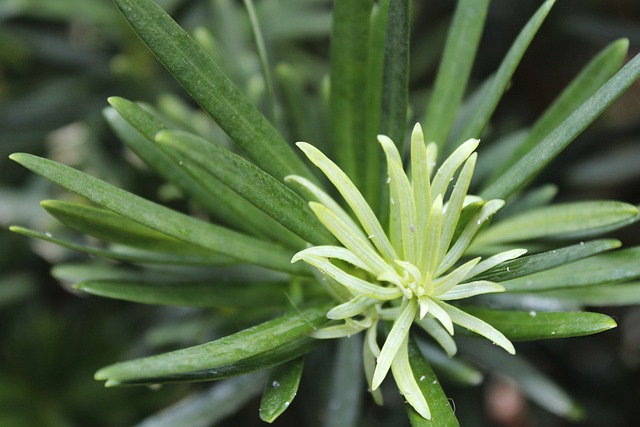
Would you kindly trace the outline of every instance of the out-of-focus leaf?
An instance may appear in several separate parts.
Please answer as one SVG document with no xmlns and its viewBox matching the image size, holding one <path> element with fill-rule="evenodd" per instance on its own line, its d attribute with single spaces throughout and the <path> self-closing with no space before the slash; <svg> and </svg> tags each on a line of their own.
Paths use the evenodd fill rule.
<svg viewBox="0 0 640 427">
<path fill-rule="evenodd" d="M 193 282 L 177 281 L 158 282 L 151 280 L 132 281 L 128 280 L 90 280 L 77 283 L 74 287 L 79 290 L 95 295 L 122 300 L 148 304 L 179 306 L 202 307 L 234 308 L 249 309 L 255 306 L 277 308 L 285 307 L 288 301 L 285 295 L 288 289 L 288 283 L 217 283 L 210 281 Z"/>
<path fill-rule="evenodd" d="M 142 263 L 172 265 L 209 266 L 230 264 L 237 263 L 234 259 L 213 253 L 194 246 L 186 246 L 177 241 L 176 249 L 181 249 L 176 252 L 159 252 L 157 247 L 150 251 L 123 246 L 107 249 L 102 249 L 77 243 L 56 237 L 49 233 L 44 233 L 17 226 L 12 226 L 9 230 L 23 235 L 41 240 L 76 251 L 82 252 L 90 255 L 123 261 L 137 263 Z"/>
<path fill-rule="evenodd" d="M 519 191 L 530 181 L 569 144 L 594 121 L 640 77 L 640 54 L 630 61 L 565 120 L 525 155 L 502 174 L 490 185 L 481 192 L 480 196 L 486 199 L 499 198 L 504 199 Z"/>
<path fill-rule="evenodd" d="M 389 4 L 385 44 L 381 107 L 380 132 L 393 140 L 401 153 L 403 152 L 404 142 L 407 126 L 409 67 L 409 53 L 410 13 L 408 0 L 392 0 Z"/>
<path fill-rule="evenodd" d="M 274 245 L 197 219 L 177 212 L 134 195 L 98 179 L 53 161 L 22 153 L 12 154 L 11 159 L 66 189 L 83 196 L 97 204 L 134 221 L 178 239 L 213 251 L 217 253 L 227 255 L 242 261 L 284 271 L 299 272 L 305 271 L 290 262 L 291 253 Z"/>
<path fill-rule="evenodd" d="M 304 200 L 283 184 L 251 163 L 225 149 L 212 144 L 195 135 L 184 132 L 170 131 L 161 131 L 156 137 L 157 141 L 178 164 L 193 163 L 240 195 L 284 226 L 307 241 L 316 244 L 332 241 L 331 235 L 316 218 Z"/>
<path fill-rule="evenodd" d="M 419 386 L 429 406 L 431 413 L 431 420 L 427 420 L 421 416 L 408 404 L 405 405 L 407 410 L 412 427 L 460 426 L 447 397 L 442 388 L 438 379 L 420 350 L 414 339 L 410 336 L 409 343 L 409 360 L 415 379 Z"/>
<path fill-rule="evenodd" d="M 542 253 L 531 255 L 504 262 L 497 266 L 489 270 L 474 277 L 473 280 L 487 280 L 497 282 L 513 279 L 553 268 L 559 266 L 606 251 L 620 247 L 621 243 L 617 240 L 609 239 L 582 243 Z"/>
<path fill-rule="evenodd" d="M 463 385 L 477 385 L 481 383 L 484 377 L 481 371 L 461 358 L 450 357 L 439 347 L 431 344 L 424 340 L 415 339 L 421 351 L 437 373 L 441 376 L 447 379 Z"/>
<path fill-rule="evenodd" d="M 489 4 L 489 0 L 464 0 L 457 3 L 455 15 L 449 28 L 446 43 L 431 97 L 427 108 L 423 127 L 424 131 L 425 141 L 437 143 L 441 151 L 445 144 L 466 87 L 473 62 L 476 54 Z"/>
<path fill-rule="evenodd" d="M 280 178 L 290 174 L 300 175 L 313 179 L 311 174 L 301 160 L 268 121 L 248 100 L 220 69 L 213 59 L 168 15 L 152 0 L 116 0 L 117 6 L 137 34 L 160 61 L 185 88 L 190 94 L 216 121 L 225 131 L 252 159 L 257 165 L 275 177 Z"/>
<path fill-rule="evenodd" d="M 580 287 L 635 279 L 640 277 L 640 264 L 638 260 L 640 256 L 640 247 L 634 247 L 591 257 L 544 271 L 502 282 L 501 285 L 509 292 L 527 292 L 551 289 Z"/>
<path fill-rule="evenodd" d="M 358 425 L 360 418 L 360 402 L 362 398 L 363 383 L 362 378 L 362 340 L 360 335 L 355 335 L 339 341 L 339 342 L 331 376 L 331 382 L 327 405 L 326 414 L 323 425 L 327 427 L 337 426 L 354 427 Z"/>
<path fill-rule="evenodd" d="M 474 245 L 479 246 L 498 243 L 522 241 L 544 237 L 560 237 L 564 234 L 575 233 L 584 230 L 595 229 L 619 223 L 623 223 L 638 214 L 638 209 L 634 206 L 626 203 L 611 201 L 587 201 L 574 203 L 558 204 L 539 208 L 524 212 L 494 223 L 476 238 Z"/>
<path fill-rule="evenodd" d="M 511 79 L 516 68 L 530 43 L 545 19 L 556 0 L 549 0 L 542 4 L 538 10 L 531 18 L 522 30 L 508 52 L 505 56 L 499 68 L 491 79 L 490 83 L 471 117 L 466 121 L 462 129 L 456 133 L 462 141 L 472 137 L 479 138 L 484 128 L 488 122 Z M 485 199 L 498 198 L 500 197 L 484 197 Z M 455 144 L 462 142 L 456 139 Z"/>
<path fill-rule="evenodd" d="M 519 145 L 509 160 L 500 167 L 495 169 L 494 178 L 499 176 L 507 169 L 525 155 L 556 128 L 615 74 L 620 68 L 628 50 L 629 40 L 622 39 L 612 43 L 584 67 L 580 73 L 564 90 L 552 104 L 535 123 L 524 142 Z"/>
<path fill-rule="evenodd" d="M 361 141 L 366 125 L 366 92 L 363 88 L 367 81 L 367 74 L 369 39 L 369 22 L 373 0 L 360 1 L 338 0 L 334 4 L 331 43 L 330 97 L 331 125 L 333 137 L 333 144 L 336 163 L 340 166 L 356 185 L 361 185 L 363 171 L 359 164 L 359 153 L 363 150 L 362 143 L 368 143 L 375 145 L 376 141 Z"/>
<path fill-rule="evenodd" d="M 487 322 L 503 333 L 508 339 L 516 341 L 571 337 L 589 335 L 608 330 L 617 326 L 616 322 L 610 317 L 599 313 L 583 312 L 551 312 L 494 310 L 485 308 L 466 306 L 464 311 Z"/>
<path fill-rule="evenodd" d="M 216 424 L 242 407 L 261 390 L 264 374 L 251 374 L 235 378 L 227 379 L 213 386 L 209 390 L 193 396 L 175 406 L 151 416 L 139 423 L 136 427 L 174 427 L 179 425 L 193 427 L 208 427 Z"/>
<path fill-rule="evenodd" d="M 542 297 L 546 297 L 579 304 L 585 306 L 623 306 L 640 304 L 640 282 L 632 282 L 630 283 L 620 283 L 608 285 L 592 286 L 582 288 L 578 291 L 569 289 L 563 289 L 539 292 L 533 295 Z M 525 293 L 523 296 L 530 295 Z"/>
<path fill-rule="evenodd" d="M 523 358 L 510 356 L 499 349 L 484 342 L 474 342 L 472 346 L 470 342 L 462 341 L 461 348 L 467 357 L 484 365 L 492 371 L 505 375 L 514 380 L 522 392 L 530 399 L 542 407 L 559 416 L 575 421 L 582 417 L 582 410 L 570 396 L 543 373 L 530 364 Z"/>
<path fill-rule="evenodd" d="M 272 369 L 266 384 L 262 398 L 260 408 L 260 417 L 264 422 L 272 423 L 287 409 L 296 396 L 303 368 L 303 358 L 298 358 L 277 366 Z"/>
<path fill-rule="evenodd" d="M 210 379 L 227 370 L 237 374 L 234 366 L 255 357 L 248 366 L 244 366 L 241 372 L 250 372 L 260 365 L 260 356 L 269 357 L 268 353 L 288 344 L 293 344 L 326 321 L 326 313 L 330 305 L 322 304 L 294 312 L 208 343 L 149 357 L 123 362 L 100 369 L 94 376 L 99 380 L 107 380 L 107 385 L 112 386 L 128 383 L 152 383 L 160 381 L 181 380 L 196 380 L 202 377 Z M 274 360 L 269 360 L 273 364 L 279 364 Z M 292 358 L 280 360 L 284 362 Z"/>
</svg>

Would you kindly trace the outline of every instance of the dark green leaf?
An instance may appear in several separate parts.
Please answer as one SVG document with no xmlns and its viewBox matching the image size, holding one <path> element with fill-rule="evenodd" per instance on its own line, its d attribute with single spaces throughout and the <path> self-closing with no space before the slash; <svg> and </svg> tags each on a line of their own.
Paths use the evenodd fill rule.
<svg viewBox="0 0 640 427">
<path fill-rule="evenodd" d="M 185 242 L 246 262 L 278 270 L 301 273 L 305 271 L 296 264 L 290 264 L 292 253 L 276 246 L 197 219 L 177 212 L 134 195 L 105 182 L 53 161 L 22 153 L 12 154 L 11 159 L 66 189 L 87 198 L 97 204 L 136 222 Z"/>
<path fill-rule="evenodd" d="M 496 168 L 493 178 L 498 177 L 525 155 L 556 128 L 615 74 L 619 69 L 626 55 L 629 43 L 625 38 L 612 43 L 591 61 L 565 89 L 552 104 L 536 122 L 527 136 L 526 140 L 519 146 L 507 162 L 500 168 Z"/>
<path fill-rule="evenodd" d="M 563 289 L 540 292 L 534 294 L 522 294 L 525 298 L 529 295 L 537 297 L 546 297 L 577 304 L 584 306 L 627 306 L 640 304 L 640 282 L 633 282 L 631 283 L 618 283 L 606 285 L 583 287 L 578 290 L 570 289 Z"/>
<path fill-rule="evenodd" d="M 479 138 L 499 102 L 511 79 L 515 70 L 529 45 L 548 14 L 556 0 L 549 0 L 544 3 L 532 17 L 521 31 L 517 38 L 503 60 L 495 75 L 491 78 L 490 83 L 483 95 L 478 106 L 475 107 L 474 113 L 468 120 L 461 131 L 457 133 L 460 139 L 465 140 L 469 138 Z M 488 200 L 492 198 L 500 198 L 498 197 L 482 197 Z M 455 141 L 456 144 L 462 141 Z"/>
<path fill-rule="evenodd" d="M 528 256 L 505 262 L 489 270 L 474 277 L 473 280 L 487 280 L 497 282 L 513 279 L 567 264 L 574 261 L 591 256 L 598 253 L 620 247 L 621 243 L 617 240 L 609 239 L 611 240 L 600 240 L 578 244 L 538 254 Z"/>
<path fill-rule="evenodd" d="M 638 214 L 638 209 L 634 206 L 626 203 L 611 201 L 587 201 L 546 206 L 520 213 L 500 221 L 496 221 L 487 229 L 476 237 L 474 244 L 477 248 L 483 245 L 510 242 L 524 241 L 544 237 L 560 237 L 564 235 L 576 233 L 584 230 L 597 229 L 619 223 L 624 223 Z"/>
<path fill-rule="evenodd" d="M 157 252 L 158 247 L 155 248 L 156 251 L 150 251 L 128 247 L 119 247 L 107 249 L 102 249 L 89 246 L 62 239 L 54 236 L 50 233 L 43 233 L 17 226 L 12 226 L 9 230 L 23 235 L 45 241 L 73 250 L 85 253 L 94 256 L 136 263 L 170 265 L 211 266 L 230 264 L 238 262 L 231 258 L 222 256 L 191 245 L 185 245 L 178 241 L 176 247 L 181 249 L 175 252 Z M 168 250 L 168 245 L 163 247 Z"/>
<path fill-rule="evenodd" d="M 148 304 L 178 306 L 252 309 L 257 306 L 277 309 L 285 307 L 288 301 L 285 295 L 288 289 L 288 283 L 217 283 L 213 281 L 188 282 L 184 281 L 168 281 L 162 282 L 151 280 L 87 280 L 76 284 L 74 288 L 94 295 L 128 301 Z"/>
<path fill-rule="evenodd" d="M 432 420 L 427 420 L 422 417 L 408 404 L 405 405 L 407 409 L 412 427 L 437 427 L 444 426 L 449 427 L 460 426 L 447 397 L 442 388 L 438 379 L 420 350 L 414 339 L 410 336 L 408 349 L 409 355 L 409 359 L 414 376 L 429 406 L 431 412 Z"/>
<path fill-rule="evenodd" d="M 120 10 L 139 37 L 190 94 L 216 121 L 235 142 L 249 155 L 256 164 L 269 173 L 280 179 L 289 174 L 296 174 L 311 178 L 311 174 L 299 158 L 268 121 L 248 100 L 220 69 L 211 57 L 169 16 L 152 0 L 114 0 Z"/>
<path fill-rule="evenodd" d="M 382 106 L 380 132 L 392 139 L 402 154 L 407 126 L 409 67 L 409 45 L 410 23 L 409 0 L 390 0 L 385 45 L 381 108 Z"/>
<path fill-rule="evenodd" d="M 331 305 L 323 304 L 287 314 L 283 316 L 208 343 L 149 357 L 123 362 L 103 368 L 94 375 L 97 380 L 107 380 L 107 385 L 112 386 L 127 383 L 149 383 L 175 381 L 191 381 L 209 379 L 215 379 L 252 371 L 284 362 L 300 355 L 291 356 L 292 350 L 298 350 L 316 341 L 305 336 L 326 321 L 326 313 Z M 286 354 L 289 359 L 283 358 Z"/>
<path fill-rule="evenodd" d="M 589 335 L 605 331 L 617 326 L 616 322 L 608 316 L 599 313 L 581 312 L 543 312 L 531 311 L 527 312 L 519 311 L 495 310 L 484 308 L 467 306 L 462 308 L 468 313 L 485 321 L 500 331 L 510 340 L 518 341 L 568 337 Z"/>
<path fill-rule="evenodd" d="M 331 234 L 325 229 L 312 212 L 305 201 L 282 183 L 241 157 L 196 136 L 185 132 L 171 131 L 161 131 L 156 137 L 157 141 L 176 162 L 183 166 L 188 163 L 194 164 L 247 200 L 288 229 L 310 242 L 316 244 L 333 241 Z"/>
<path fill-rule="evenodd" d="M 302 373 L 303 365 L 303 358 L 298 358 L 277 366 L 272 369 L 265 387 L 260 406 L 260 417 L 264 422 L 272 423 L 287 409 L 297 394 L 298 387 Z"/>
<path fill-rule="evenodd" d="M 330 100 L 331 122 L 336 162 L 357 186 L 361 185 L 363 171 L 359 170 L 359 154 L 363 143 L 377 144 L 375 141 L 361 141 L 366 125 L 366 91 L 362 90 L 367 81 L 367 74 L 369 39 L 369 22 L 373 0 L 339 0 L 334 3 L 333 14 L 333 24 L 331 40 Z"/>
<path fill-rule="evenodd" d="M 640 77 L 640 54 L 630 61 L 604 85 L 538 144 L 512 166 L 491 185 L 481 192 L 481 197 L 486 199 L 497 198 L 507 198 L 521 189 L 532 179 L 552 160 L 596 119 Z"/>
<path fill-rule="evenodd" d="M 568 264 L 522 277 L 501 282 L 508 292 L 527 292 L 551 289 L 579 287 L 631 280 L 640 277 L 640 264 L 638 260 L 640 256 L 640 246 L 591 257 Z"/>
<path fill-rule="evenodd" d="M 427 109 L 423 127 L 424 131 L 425 141 L 437 143 L 441 151 L 445 144 L 466 87 L 484 25 L 486 14 L 489 4 L 489 0 L 460 0 L 456 7 L 456 11 L 449 29 L 446 43 L 431 97 Z"/>
</svg>

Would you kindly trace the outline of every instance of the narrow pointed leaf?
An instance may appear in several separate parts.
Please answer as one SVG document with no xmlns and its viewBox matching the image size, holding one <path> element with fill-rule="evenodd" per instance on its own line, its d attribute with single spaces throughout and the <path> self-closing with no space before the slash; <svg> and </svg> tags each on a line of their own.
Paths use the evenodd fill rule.
<svg viewBox="0 0 640 427">
<path fill-rule="evenodd" d="M 409 0 L 390 0 L 387 22 L 387 29 L 384 48 L 384 61 L 382 90 L 380 132 L 393 140 L 398 147 L 400 152 L 404 152 L 404 141 L 406 130 L 409 93 L 408 94 L 409 78 L 409 47 L 410 21 Z"/>
<path fill-rule="evenodd" d="M 594 256 L 571 263 L 529 275 L 501 282 L 508 292 L 523 292 L 553 289 L 579 287 L 631 280 L 640 277 L 640 265 L 637 260 L 640 255 L 640 247 L 634 247 Z"/>
<path fill-rule="evenodd" d="M 216 254 L 194 246 L 189 245 L 185 248 L 180 242 L 176 241 L 177 244 L 171 252 L 159 252 L 157 250 L 147 250 L 124 247 L 119 247 L 108 249 L 103 249 L 81 244 L 53 236 L 51 233 L 44 233 L 17 226 L 12 226 L 9 230 L 23 235 L 41 240 L 76 251 L 82 252 L 89 255 L 134 263 L 170 265 L 209 266 L 223 265 L 237 263 L 234 259 Z M 176 248 L 187 249 L 186 253 L 182 253 Z"/>
<path fill-rule="evenodd" d="M 297 392 L 303 368 L 303 358 L 298 358 L 275 367 L 271 371 L 265 387 L 260 406 L 260 419 L 271 424 L 288 408 L 295 397 Z"/>
<path fill-rule="evenodd" d="M 424 131 L 427 142 L 436 142 L 442 151 L 455 117 L 467 84 L 472 65 L 476 54 L 490 0 L 463 0 L 458 2 L 453 19 L 448 31 L 447 39 L 438 72 L 432 95 L 427 108 L 424 123 Z"/>
<path fill-rule="evenodd" d="M 247 262 L 278 270 L 300 272 L 305 271 L 300 267 L 292 266 L 290 262 L 291 253 L 276 246 L 197 219 L 177 212 L 134 195 L 105 182 L 53 161 L 22 153 L 12 154 L 11 159 L 62 187 L 82 196 L 103 207 L 141 224 L 185 242 Z"/>
<path fill-rule="evenodd" d="M 357 186 L 361 186 L 361 176 L 364 172 L 359 166 L 358 156 L 360 144 L 368 141 L 361 141 L 366 125 L 366 91 L 362 90 L 363 82 L 366 86 L 369 42 L 369 22 L 373 1 L 369 0 L 360 1 L 338 0 L 334 4 L 331 44 L 331 68 L 330 72 L 331 86 L 330 100 L 331 110 L 331 121 L 336 161 Z M 375 140 L 368 143 L 375 144 Z"/>
<path fill-rule="evenodd" d="M 479 246 L 489 244 L 529 240 L 544 237 L 560 237 L 564 234 L 574 233 L 584 230 L 603 227 L 628 220 L 638 214 L 638 209 L 634 206 L 626 203 L 611 201 L 587 201 L 573 203 L 557 204 L 532 210 L 515 215 L 502 221 L 497 221 L 477 237 L 474 244 Z"/>
<path fill-rule="evenodd" d="M 174 427 L 180 425 L 194 427 L 209 427 L 223 420 L 240 409 L 259 393 L 263 377 L 260 373 L 226 380 L 195 396 L 191 396 L 178 404 L 144 419 L 135 427 Z"/>
<path fill-rule="evenodd" d="M 430 427 L 443 426 L 452 427 L 460 426 L 447 397 L 443 390 L 437 377 L 412 337 L 409 337 L 408 354 L 411 367 L 414 377 L 420 388 L 429 406 L 431 413 L 431 419 L 427 420 L 419 415 L 410 405 L 406 405 L 412 427 Z"/>
<path fill-rule="evenodd" d="M 637 55 L 629 62 L 594 94 L 577 109 L 552 132 L 504 173 L 497 178 L 495 182 L 481 192 L 481 198 L 506 198 L 519 191 L 594 121 L 640 77 L 640 55 Z"/>
<path fill-rule="evenodd" d="M 353 336 L 339 341 L 331 375 L 331 380 L 326 408 L 323 412 L 327 414 L 322 425 L 326 427 L 340 426 L 355 427 L 359 424 L 360 416 L 360 403 L 362 399 L 362 392 L 364 388 L 362 382 L 362 359 L 361 355 L 362 339 L 358 336 Z"/>
<path fill-rule="evenodd" d="M 108 380 L 114 384 L 130 381 L 149 379 L 205 371 L 215 371 L 219 368 L 256 356 L 303 337 L 326 321 L 325 316 L 329 306 L 325 304 L 290 313 L 283 316 L 208 343 L 149 357 L 118 363 L 101 369 L 94 375 L 97 380 Z"/>
<path fill-rule="evenodd" d="M 286 295 L 288 283 L 212 283 L 208 281 L 195 282 L 175 281 L 160 282 L 151 280 L 132 281 L 128 280 L 88 280 L 76 284 L 74 288 L 98 296 L 146 304 L 197 307 L 234 308 L 249 309 L 257 306 L 275 309 L 286 307 L 287 302 Z"/>
<path fill-rule="evenodd" d="M 515 70 L 529 45 L 548 14 L 556 0 L 549 0 L 545 2 L 531 18 L 522 30 L 506 55 L 490 84 L 490 88 L 481 101 L 479 106 L 477 106 L 473 115 L 467 122 L 460 134 L 461 138 L 479 138 L 499 102 L 511 79 Z M 482 198 L 489 199 L 499 197 L 493 196 Z"/>
<path fill-rule="evenodd" d="M 464 359 L 457 357 L 453 357 L 445 352 L 440 348 L 433 344 L 422 339 L 415 339 L 418 345 L 420 350 L 438 374 L 439 375 L 458 384 L 470 386 L 481 384 L 484 378 L 482 371 L 475 366 Z"/>
<path fill-rule="evenodd" d="M 579 304 L 583 306 L 597 307 L 602 306 L 606 307 L 613 306 L 628 306 L 640 304 L 640 282 L 635 282 L 627 283 L 617 283 L 609 285 L 593 286 L 581 288 L 579 292 L 569 289 L 563 289 L 540 292 L 533 294 L 528 294 L 542 297 L 547 297 Z"/>
<path fill-rule="evenodd" d="M 494 177 L 500 176 L 507 169 L 526 154 L 557 127 L 584 102 L 612 77 L 620 68 L 628 50 L 629 40 L 622 39 L 612 43 L 584 67 L 580 73 L 564 90 L 536 122 L 523 143 L 519 145 L 511 157 L 502 167 L 496 169 Z"/>
<path fill-rule="evenodd" d="M 464 311 L 475 317 L 482 319 L 504 333 L 508 339 L 516 341 L 533 340 L 553 338 L 560 338 L 589 335 L 609 330 L 617 326 L 616 322 L 610 317 L 599 313 L 583 312 L 551 312 L 495 310 L 477 307 L 464 307 Z"/>
<path fill-rule="evenodd" d="M 408 354 L 408 341 L 409 337 L 405 336 L 404 340 L 397 353 L 391 366 L 393 377 L 400 392 L 403 396 L 406 402 L 422 417 L 426 419 L 431 419 L 431 414 L 428 403 L 425 398 L 412 371 Z"/>
<path fill-rule="evenodd" d="M 164 178 L 186 193 L 198 204 L 223 223 L 257 236 L 265 236 L 295 247 L 297 242 L 292 242 L 285 230 L 265 214 L 214 177 L 208 175 L 208 180 L 199 182 L 167 155 L 155 141 L 155 137 L 165 126 L 153 115 L 134 103 L 118 97 L 110 97 L 109 101 L 113 108 L 105 110 L 105 115 L 114 130 L 133 152 Z"/>
<path fill-rule="evenodd" d="M 221 70 L 209 54 L 203 49 L 167 14 L 152 0 L 115 0 L 116 4 L 135 32 L 160 61 L 184 87 L 190 94 L 216 121 L 235 142 L 263 169 L 278 179 L 290 174 L 296 174 L 311 177 L 309 171 L 264 116 L 258 111 Z"/>
<path fill-rule="evenodd" d="M 567 264 L 602 252 L 617 248 L 621 246 L 621 242 L 613 239 L 599 240 L 583 243 L 528 256 L 504 262 L 499 265 L 494 267 L 489 270 L 474 277 L 474 280 L 488 280 L 498 282 L 513 279 Z"/>
<path fill-rule="evenodd" d="M 274 178 L 243 158 L 192 134 L 174 131 L 162 131 L 155 137 L 158 142 L 176 162 L 188 162 L 196 164 L 201 168 L 287 228 L 304 239 L 314 244 L 331 241 L 331 237 L 314 216 L 305 201 L 278 180 Z"/>
</svg>

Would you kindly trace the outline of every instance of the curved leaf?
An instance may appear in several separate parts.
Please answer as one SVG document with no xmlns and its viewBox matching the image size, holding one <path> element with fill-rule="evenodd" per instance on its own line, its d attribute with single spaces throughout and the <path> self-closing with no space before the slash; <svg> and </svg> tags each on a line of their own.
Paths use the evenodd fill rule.
<svg viewBox="0 0 640 427">
<path fill-rule="evenodd" d="M 287 409 L 297 394 L 298 387 L 302 373 L 303 365 L 303 358 L 298 358 L 284 363 L 273 368 L 270 374 L 265 387 L 260 406 L 260 417 L 264 422 L 272 423 Z"/>
<path fill-rule="evenodd" d="M 119 385 L 126 383 L 150 383 L 174 381 L 190 381 L 221 378 L 258 369 L 257 366 L 274 365 L 292 359 L 276 360 L 283 354 L 277 354 L 281 346 L 295 347 L 302 343 L 295 341 L 300 339 L 307 340 L 306 335 L 326 321 L 326 313 L 331 305 L 324 304 L 291 313 L 208 343 L 149 357 L 118 363 L 101 369 L 94 375 L 97 380 L 107 380 L 107 386 Z M 308 337 L 309 342 L 316 341 Z M 292 348 L 285 347 L 289 352 Z"/>
</svg>

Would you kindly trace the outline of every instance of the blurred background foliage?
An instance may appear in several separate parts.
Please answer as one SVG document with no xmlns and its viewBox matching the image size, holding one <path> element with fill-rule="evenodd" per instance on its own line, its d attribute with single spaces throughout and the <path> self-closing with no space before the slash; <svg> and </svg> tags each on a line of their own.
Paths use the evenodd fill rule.
<svg viewBox="0 0 640 427">
<path fill-rule="evenodd" d="M 62 259 L 72 260 L 79 255 L 9 233 L 7 226 L 16 222 L 34 229 L 52 228 L 37 202 L 56 196 L 56 189 L 7 160 L 8 153 L 22 151 L 43 155 L 85 171 L 152 200 L 160 200 L 178 209 L 190 209 L 175 190 L 165 185 L 122 147 L 101 116 L 108 96 L 117 95 L 147 102 L 177 125 L 224 139 L 219 129 L 198 110 L 130 30 L 109 0 L 7 0 L 0 2 L 0 352 L 0 426 L 118 426 L 135 424 L 204 385 L 164 387 L 161 391 L 142 388 L 106 389 L 91 376 L 102 365 L 177 343 L 193 344 L 210 338 L 209 326 L 187 309 L 149 307 L 95 298 L 80 298 L 50 277 L 51 264 Z M 614 39 L 630 38 L 629 58 L 640 51 L 640 3 L 635 0 L 564 0 L 557 4 L 523 60 L 485 138 L 496 138 L 533 121 L 592 56 Z M 604 309 L 618 320 L 618 329 L 592 337 L 523 345 L 536 366 L 567 389 L 588 412 L 582 426 L 637 426 L 637 400 L 640 392 L 640 307 Z M 638 204 L 640 191 L 640 82 L 636 84 L 554 162 L 538 182 L 557 184 L 560 199 L 617 199 Z M 314 126 L 314 117 L 325 112 L 320 100 L 328 69 L 331 0 L 260 0 L 255 3 L 276 79 L 298 78 L 311 103 L 301 111 L 308 126 L 285 136 L 293 142 L 303 136 L 322 146 L 323 130 Z M 247 16 L 241 0 L 158 0 L 216 59 L 223 69 L 259 106 L 263 104 L 265 90 Z M 508 379 L 490 377 L 481 387 L 463 388 L 449 383 L 445 389 L 455 400 L 462 426 L 561 426 L 568 423 L 535 408 Z M 454 1 L 414 1 L 411 70 L 413 107 L 419 111 L 431 87 Z M 515 35 L 540 3 L 535 0 L 493 0 L 471 81 L 478 84 L 497 66 Z M 362 425 L 399 425 L 389 412 L 370 406 Z M 248 425 L 258 422 L 256 401 L 225 422 L 229 425 Z M 298 425 L 306 408 L 292 408 L 278 421 L 279 425 Z M 636 225 L 615 236 L 628 245 L 640 243 L 640 230 Z M 275 87 L 282 99 L 287 99 L 282 87 Z"/>
</svg>

